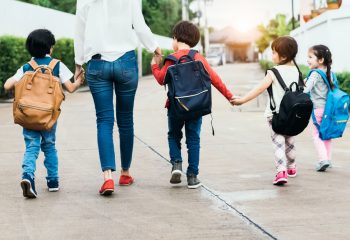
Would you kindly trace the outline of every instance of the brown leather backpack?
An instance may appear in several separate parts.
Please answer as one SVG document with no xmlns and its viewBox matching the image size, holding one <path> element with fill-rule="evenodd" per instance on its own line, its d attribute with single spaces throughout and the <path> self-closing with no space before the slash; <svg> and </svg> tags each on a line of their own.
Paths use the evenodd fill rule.
<svg viewBox="0 0 350 240">
<path fill-rule="evenodd" d="M 19 82 L 16 83 L 15 88 L 15 97 L 13 107 L 14 122 L 28 129 L 40 131 L 47 131 L 51 129 L 56 122 L 61 112 L 60 106 L 65 97 L 62 89 L 62 85 L 59 79 L 53 75 L 53 70 L 59 61 L 55 59 L 52 59 L 48 66 L 44 65 L 39 66 L 33 59 L 28 64 L 35 70 L 26 72 Z"/>
</svg>

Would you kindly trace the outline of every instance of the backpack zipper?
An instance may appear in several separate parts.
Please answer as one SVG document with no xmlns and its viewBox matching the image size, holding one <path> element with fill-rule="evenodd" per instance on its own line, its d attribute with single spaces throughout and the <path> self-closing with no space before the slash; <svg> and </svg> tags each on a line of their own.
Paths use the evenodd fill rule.
<svg viewBox="0 0 350 240">
<path fill-rule="evenodd" d="M 52 112 L 52 109 L 48 108 L 41 107 L 25 104 L 18 104 L 18 108 L 23 114 L 24 110 L 23 108 L 30 108 L 42 111 L 51 112 Z"/>
<path fill-rule="evenodd" d="M 208 90 L 205 90 L 196 94 L 189 95 L 178 97 L 174 97 L 177 99 L 187 98 L 197 96 L 203 93 L 208 92 Z"/>
<path fill-rule="evenodd" d="M 176 98 L 180 105 L 187 111 L 189 111 L 189 108 L 188 108 L 181 102 L 179 98 Z"/>
</svg>

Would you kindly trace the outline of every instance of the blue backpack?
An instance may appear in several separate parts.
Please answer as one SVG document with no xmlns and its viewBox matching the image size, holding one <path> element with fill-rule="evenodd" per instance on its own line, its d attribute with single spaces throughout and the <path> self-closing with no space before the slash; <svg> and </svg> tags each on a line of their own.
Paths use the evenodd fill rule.
<svg viewBox="0 0 350 240">
<path fill-rule="evenodd" d="M 165 82 L 168 86 L 168 92 L 167 94 L 170 101 L 170 106 L 169 110 L 178 118 L 182 120 L 189 120 L 198 118 L 211 113 L 212 100 L 211 91 L 211 79 L 204 67 L 203 63 L 199 61 L 195 61 L 194 57 L 197 52 L 196 50 L 190 50 L 189 54 L 178 59 L 171 55 L 165 58 L 165 61 L 171 61 L 175 64 L 168 68 L 165 78 Z"/>
<path fill-rule="evenodd" d="M 342 137 L 346 127 L 347 122 L 349 118 L 349 97 L 346 93 L 339 89 L 337 80 L 336 76 L 332 71 L 332 75 L 334 84 L 334 89 L 331 88 L 327 79 L 326 74 L 321 70 L 317 69 L 310 72 L 308 78 L 309 78 L 312 72 L 316 72 L 321 75 L 324 81 L 327 85 L 329 90 L 327 97 L 326 104 L 321 124 L 317 124 L 316 118 L 314 112 L 312 112 L 312 116 L 313 122 L 317 128 L 319 132 L 319 137 L 323 140 L 327 140 Z"/>
</svg>

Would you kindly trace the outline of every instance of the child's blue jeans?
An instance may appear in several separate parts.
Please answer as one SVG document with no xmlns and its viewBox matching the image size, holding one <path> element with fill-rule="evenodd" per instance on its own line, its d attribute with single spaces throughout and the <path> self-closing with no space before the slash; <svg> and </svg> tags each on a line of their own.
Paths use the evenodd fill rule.
<svg viewBox="0 0 350 240">
<path fill-rule="evenodd" d="M 45 157 L 44 164 L 47 170 L 47 180 L 54 180 L 58 179 L 58 160 L 57 151 L 55 146 L 56 138 L 56 132 L 57 122 L 50 131 L 36 131 L 23 128 L 23 134 L 26 146 L 26 150 L 24 155 L 22 167 L 23 171 L 23 175 L 25 173 L 29 174 L 33 178 L 35 177 L 36 165 L 36 161 L 41 149 L 44 153 Z"/>
<path fill-rule="evenodd" d="M 168 114 L 168 130 L 169 128 L 168 136 L 168 140 L 171 163 L 173 164 L 177 162 L 182 162 L 181 149 L 181 140 L 183 136 L 182 129 L 185 126 L 186 143 L 188 151 L 188 162 L 187 175 L 193 174 L 197 176 L 199 172 L 198 165 L 199 167 L 200 147 L 200 134 L 202 121 L 202 117 L 194 120 L 185 121 L 178 119 L 169 111 Z"/>
</svg>

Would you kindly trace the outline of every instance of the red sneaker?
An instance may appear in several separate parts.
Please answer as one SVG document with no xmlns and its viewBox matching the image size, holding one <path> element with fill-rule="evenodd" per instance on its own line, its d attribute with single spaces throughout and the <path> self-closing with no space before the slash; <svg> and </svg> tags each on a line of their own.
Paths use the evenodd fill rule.
<svg viewBox="0 0 350 240">
<path fill-rule="evenodd" d="M 114 191 L 114 183 L 113 179 L 109 179 L 107 180 L 106 180 L 99 191 L 100 194 L 106 196 L 111 195 Z"/>
<path fill-rule="evenodd" d="M 286 172 L 287 171 L 280 171 L 282 172 L 278 172 L 274 181 L 273 182 L 274 185 L 279 185 L 279 186 L 283 185 L 288 182 L 288 176 Z"/>
<path fill-rule="evenodd" d="M 134 180 L 131 176 L 123 175 L 121 175 L 119 181 L 119 185 L 124 186 L 129 186 L 129 185 L 133 184 Z"/>
<path fill-rule="evenodd" d="M 297 176 L 297 169 L 295 168 L 289 168 L 291 169 L 287 169 L 287 173 L 288 177 L 292 177 L 292 178 Z"/>
</svg>

